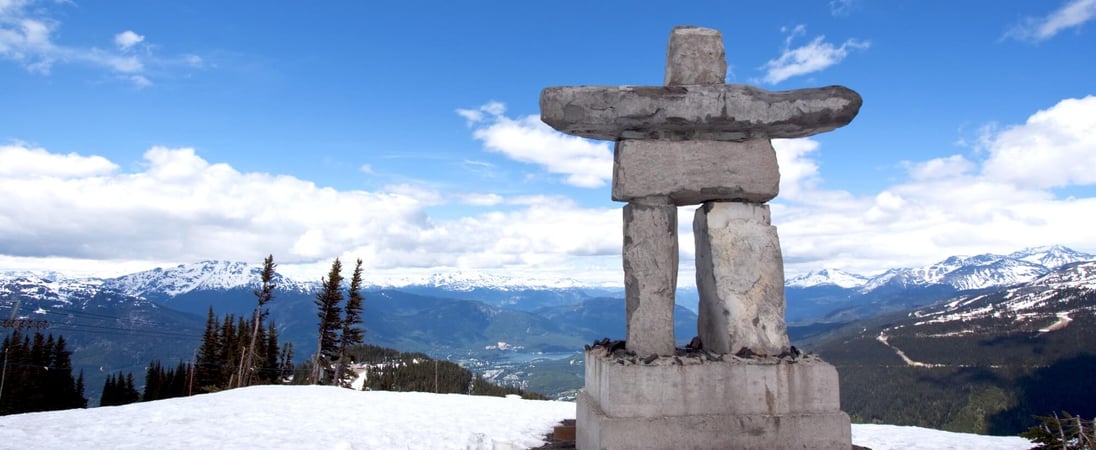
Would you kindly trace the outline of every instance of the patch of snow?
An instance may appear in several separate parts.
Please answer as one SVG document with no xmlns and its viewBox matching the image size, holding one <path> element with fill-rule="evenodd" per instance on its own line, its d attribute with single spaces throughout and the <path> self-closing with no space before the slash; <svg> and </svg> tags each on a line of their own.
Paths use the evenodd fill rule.
<svg viewBox="0 0 1096 450">
<path fill-rule="evenodd" d="M 792 278 L 786 281 L 785 286 L 792 287 L 810 287 L 826 285 L 832 285 L 844 288 L 854 288 L 862 286 L 868 281 L 868 278 L 861 275 L 846 272 L 836 269 L 822 269 L 822 270 L 801 275 Z"/>
<path fill-rule="evenodd" d="M 523 449 L 542 445 L 544 436 L 563 420 L 576 418 L 575 403 L 449 394 L 369 392 L 322 386 L 258 386 L 216 393 L 112 407 L 0 416 L 0 442 L 11 448 L 324 448 L 353 449 L 404 448 L 411 449 Z M 1023 438 L 975 435 L 904 426 L 853 424 L 852 443 L 878 450 L 905 449 L 954 449 L 1007 450 L 1031 448 L 1032 444 Z"/>
<path fill-rule="evenodd" d="M 868 447 L 874 450 L 958 450 L 963 449 L 986 450 L 1010 450 L 1028 449 L 1033 446 L 1032 442 L 1017 436 L 989 436 L 950 432 L 907 426 L 868 424 L 853 424 L 852 429 L 852 440 L 854 444 Z"/>
</svg>

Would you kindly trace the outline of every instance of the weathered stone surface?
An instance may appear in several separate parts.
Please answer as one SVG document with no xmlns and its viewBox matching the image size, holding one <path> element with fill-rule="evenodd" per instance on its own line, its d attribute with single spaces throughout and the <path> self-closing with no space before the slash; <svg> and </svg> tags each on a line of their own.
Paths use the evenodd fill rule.
<svg viewBox="0 0 1096 450">
<path fill-rule="evenodd" d="M 752 139 L 804 137 L 832 130 L 848 124 L 858 113 L 862 100 L 856 92 L 840 86 L 773 92 L 746 85 L 697 85 L 654 87 L 627 86 L 619 87 L 586 86 L 545 88 L 540 97 L 541 121 L 564 133 L 601 140 L 639 139 L 742 141 Z"/>
<path fill-rule="evenodd" d="M 628 139 L 617 141 L 614 153 L 614 167 L 612 189 L 612 199 L 618 201 L 629 201 L 650 196 L 668 196 L 675 205 L 695 205 L 714 200 L 735 200 L 763 203 L 775 197 L 779 190 L 779 172 L 775 152 L 769 140 L 753 140 L 742 142 L 639 140 Z"/>
<path fill-rule="evenodd" d="M 689 365 L 622 365 L 595 349 L 586 353 L 586 387 L 577 397 L 577 449 L 667 449 L 674 448 L 707 449 L 851 449 L 851 430 L 849 417 L 839 410 L 838 376 L 835 368 L 816 358 L 797 359 L 795 363 L 779 360 L 775 363 L 733 359 Z"/>
<path fill-rule="evenodd" d="M 774 415 L 833 412 L 840 410 L 838 373 L 835 368 L 818 357 L 805 355 L 791 362 L 778 358 L 737 358 L 727 355 L 720 362 L 699 358 L 679 358 L 680 363 L 667 357 L 648 363 L 620 364 L 602 348 L 594 348 L 586 353 L 584 392 L 607 414 L 614 417 L 648 417 L 696 415 Z"/>
<path fill-rule="evenodd" d="M 733 202 L 709 202 L 698 208 L 694 216 L 693 226 L 696 249 L 696 277 L 699 296 L 698 333 L 706 350 L 722 353 L 736 353 L 745 347 L 756 354 L 767 355 L 779 354 L 789 347 L 785 321 L 784 273 L 781 253 L 776 228 L 771 226 L 768 205 Z"/>
<path fill-rule="evenodd" d="M 677 210 L 667 197 L 652 197 L 626 205 L 623 211 L 624 242 L 623 247 L 623 265 L 625 276 L 626 318 L 626 348 L 640 355 L 657 354 L 672 354 L 675 349 L 673 323 L 673 313 L 678 266 Z"/>
<path fill-rule="evenodd" d="M 725 82 L 727 66 L 721 32 L 713 29 L 688 26 L 677 26 L 671 32 L 667 53 L 667 62 L 665 72 L 665 85 L 714 84 L 721 84 Z"/>
</svg>

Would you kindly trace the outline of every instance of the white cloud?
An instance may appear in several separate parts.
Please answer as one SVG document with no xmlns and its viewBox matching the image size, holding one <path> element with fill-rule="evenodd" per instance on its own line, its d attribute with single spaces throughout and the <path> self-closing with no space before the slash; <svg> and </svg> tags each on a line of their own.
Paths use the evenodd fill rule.
<svg viewBox="0 0 1096 450">
<path fill-rule="evenodd" d="M 565 175 L 564 182 L 573 186 L 594 188 L 607 185 L 612 176 L 612 151 L 608 143 L 593 141 L 563 134 L 551 129 L 533 115 L 520 118 L 505 117 L 505 107 L 501 103 L 493 102 L 474 110 L 458 110 L 458 113 L 475 125 L 474 137 L 482 141 L 488 150 L 500 153 L 516 161 L 539 165 L 551 173 Z"/>
<path fill-rule="evenodd" d="M 116 34 L 114 39 L 115 44 L 122 50 L 128 50 L 145 39 L 144 36 L 138 34 L 130 30 L 126 30 L 126 31 Z"/>
<path fill-rule="evenodd" d="M 418 269 L 477 269 L 568 272 L 578 264 L 587 268 L 575 277 L 594 280 L 619 279 L 620 208 L 584 208 L 565 198 L 548 196 L 505 198 L 496 194 L 450 194 L 411 184 L 392 185 L 375 192 L 326 188 L 291 176 L 240 172 L 226 164 L 207 161 L 192 148 L 149 148 L 135 173 L 119 172 L 119 164 L 98 156 L 54 153 L 20 144 L 0 146 L 0 262 L 8 268 L 49 264 L 110 266 L 114 260 L 132 269 L 138 260 L 151 264 L 191 262 L 203 259 L 254 260 L 269 253 L 285 264 L 309 264 L 338 257 L 350 260 L 361 256 L 370 270 L 380 273 Z M 449 201 L 479 206 L 478 212 L 440 218 L 430 213 L 433 206 L 447 207 Z"/>
<path fill-rule="evenodd" d="M 1096 239 L 1089 227 L 1096 218 L 1096 198 L 1061 198 L 1048 189 L 1096 183 L 1096 97 L 1064 100 L 1050 108 L 1035 113 L 1022 125 L 986 130 L 984 149 L 973 154 L 982 160 L 960 155 L 903 163 L 909 177 L 873 195 L 858 197 L 842 191 L 828 191 L 822 188 L 820 174 L 811 170 L 813 151 L 784 151 L 808 170 L 798 171 L 816 177 L 796 196 L 779 196 L 773 207 L 774 224 L 778 225 L 789 274 L 828 266 L 869 274 L 890 267 L 930 263 L 949 255 L 1012 251 L 1031 246 L 1058 243 L 1088 251 L 1096 250 Z M 781 169 L 784 174 L 786 158 L 781 158 Z"/>
<path fill-rule="evenodd" d="M 1002 181 L 1028 188 L 1041 189 L 1075 185 L 1087 185 L 1096 184 L 1096 95 L 1078 99 L 1066 99 L 1050 108 L 1035 113 L 1024 124 L 1007 128 L 989 139 L 985 149 L 990 154 L 983 167 L 983 175 L 988 178 Z"/>
<path fill-rule="evenodd" d="M 119 167 L 106 159 L 99 156 L 86 157 L 73 153 L 63 155 L 50 153 L 41 148 L 32 148 L 19 144 L 0 145 L 0 176 L 13 178 L 30 177 L 56 177 L 60 178 L 89 177 L 111 174 Z"/>
<path fill-rule="evenodd" d="M 829 4 L 832 16 L 845 16 L 850 14 L 857 4 L 856 0 L 830 0 Z"/>
<path fill-rule="evenodd" d="M 510 274 L 551 274 L 619 285 L 623 281 L 620 262 L 621 212 L 619 204 L 591 208 L 554 195 L 507 197 L 490 193 L 446 192 L 419 184 L 390 185 L 378 191 L 336 190 L 290 176 L 241 172 L 226 164 L 208 161 L 191 148 L 152 147 L 134 173 L 119 169 L 135 165 L 91 155 L 61 154 L 17 143 L 0 148 L 0 266 L 10 267 L 32 261 L 70 264 L 87 260 L 105 266 L 117 261 L 188 262 L 209 258 L 254 261 L 271 252 L 284 264 L 329 264 L 332 258 L 363 259 L 371 275 L 457 269 L 495 271 Z M 1059 243 L 1090 252 L 1095 250 L 1096 198 L 1059 196 L 1051 189 L 1096 185 L 1092 117 L 1096 117 L 1096 98 L 1067 99 L 1034 114 L 1023 124 L 987 129 L 983 147 L 970 153 L 902 163 L 908 176 L 881 190 L 863 196 L 824 186 L 823 141 L 808 139 L 774 141 L 782 173 L 781 194 L 772 204 L 773 224 L 778 226 L 788 275 L 830 266 L 869 275 L 890 267 L 932 263 L 948 255 L 1011 251 L 1030 246 Z M 680 284 L 692 284 L 693 237 L 690 232 L 693 207 L 679 208 Z M 525 120 L 490 116 L 474 133 L 504 122 L 527 127 Z"/>
<path fill-rule="evenodd" d="M 903 163 L 910 175 L 915 180 L 927 180 L 943 178 L 952 178 L 962 176 L 974 169 L 974 164 L 962 155 L 953 155 L 945 158 L 936 158 L 925 162 L 917 163 L 907 162 Z"/>
<path fill-rule="evenodd" d="M 765 83 L 776 84 L 789 78 L 820 71 L 839 63 L 847 57 L 849 50 L 854 49 L 867 49 L 871 42 L 852 39 L 847 40 L 839 46 L 824 41 L 825 36 L 818 36 L 808 43 L 800 47 L 792 48 L 791 43 L 796 37 L 804 35 L 806 30 L 804 25 L 799 25 L 791 29 L 782 27 L 781 31 L 788 34 L 785 40 L 785 47 L 781 55 L 777 58 L 769 61 L 761 67 L 766 72 L 762 79 Z"/>
<path fill-rule="evenodd" d="M 139 87 L 145 87 L 152 84 L 147 72 L 150 66 L 165 70 L 181 64 L 190 67 L 201 67 L 202 59 L 195 55 L 184 55 L 180 57 L 157 57 L 148 52 L 133 52 L 134 47 L 144 41 L 145 37 L 129 30 L 116 34 L 113 38 L 114 49 L 104 49 L 93 46 L 74 46 L 54 42 L 61 23 L 48 15 L 48 6 L 33 4 L 41 2 L 35 0 L 15 1 L 9 0 L 0 5 L 0 59 L 12 61 L 30 72 L 48 75 L 55 64 L 78 64 L 108 70 L 118 78 Z"/>
<path fill-rule="evenodd" d="M 503 203 L 504 199 L 502 196 L 495 194 L 487 193 L 489 194 L 477 193 L 468 193 L 466 194 L 461 194 L 458 196 L 460 203 L 475 206 L 494 206 Z"/>
<path fill-rule="evenodd" d="M 776 152 L 780 174 L 779 194 L 782 198 L 792 200 L 801 200 L 804 193 L 813 190 L 820 182 L 817 162 L 808 157 L 819 148 L 819 143 L 813 139 L 776 139 L 771 142 Z"/>
<path fill-rule="evenodd" d="M 457 114 L 465 118 L 468 122 L 469 126 L 482 121 L 486 118 L 503 115 L 505 111 L 505 106 L 502 102 L 492 101 L 482 105 L 476 109 L 466 109 L 460 108 L 456 110 Z"/>
<path fill-rule="evenodd" d="M 1070 28 L 1078 27 L 1096 17 L 1096 0 L 1072 0 L 1067 2 L 1061 7 L 1044 17 L 1028 17 L 1006 32 L 1004 37 L 1036 42 L 1050 39 L 1060 32 Z"/>
</svg>

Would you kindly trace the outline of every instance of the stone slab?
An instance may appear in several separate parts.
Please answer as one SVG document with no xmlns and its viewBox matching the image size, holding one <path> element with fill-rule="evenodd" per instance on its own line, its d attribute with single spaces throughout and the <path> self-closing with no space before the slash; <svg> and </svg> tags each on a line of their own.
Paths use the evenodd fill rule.
<svg viewBox="0 0 1096 450">
<path fill-rule="evenodd" d="M 595 348 L 586 352 L 584 393 L 606 414 L 613 417 L 655 418 L 665 416 L 728 415 L 758 415 L 777 416 L 790 414 L 829 413 L 840 411 L 840 392 L 838 374 L 833 366 L 814 356 L 804 355 L 793 360 L 772 357 L 752 359 L 725 355 L 722 361 L 712 361 L 704 358 L 664 357 L 645 364 L 643 357 L 634 361 L 605 354 L 605 349 Z"/>
<path fill-rule="evenodd" d="M 848 124 L 857 114 L 862 103 L 860 95 L 844 86 L 834 86 L 774 92 L 742 84 L 655 86 L 596 86 L 550 87 L 543 90 L 540 97 L 541 120 L 555 129 L 567 134 L 602 140 L 639 139 L 742 141 L 755 139 L 804 137 L 832 130 Z"/>
<path fill-rule="evenodd" d="M 773 355 L 786 351 L 789 347 L 785 319 L 784 273 L 781 252 L 776 228 L 770 225 L 770 213 L 767 205 L 735 202 L 707 202 L 695 211 L 693 226 L 696 254 L 696 278 L 699 297 L 698 318 L 698 334 L 706 350 L 719 353 L 737 353 L 745 348 L 756 354 Z"/>
<path fill-rule="evenodd" d="M 852 448 L 850 418 L 842 412 L 776 415 L 705 415 L 620 418 L 606 415 L 584 392 L 580 392 L 576 400 L 576 449 L 581 450 L 595 449 L 614 450 L 659 449 L 715 449 L 778 450 L 786 449 L 845 450 Z"/>
<path fill-rule="evenodd" d="M 625 139 L 617 141 L 614 152 L 614 165 L 612 189 L 612 199 L 618 201 L 630 201 L 649 196 L 668 196 L 675 205 L 697 205 L 709 201 L 729 201 L 734 200 L 763 203 L 775 197 L 779 191 L 779 173 L 776 154 L 769 140 L 751 140 L 742 142 L 642 140 Z"/>
<path fill-rule="evenodd" d="M 727 67 L 725 52 L 721 33 L 713 29 L 690 26 L 677 26 L 672 29 L 667 52 L 667 59 L 664 85 L 716 84 L 721 84 L 725 82 Z"/>
<path fill-rule="evenodd" d="M 654 418 L 616 418 L 602 414 L 581 392 L 578 397 L 576 414 L 579 425 L 576 431 L 576 448 L 580 450 L 697 449 L 775 450 L 790 449 L 831 450 L 847 450 L 851 448 L 851 429 L 849 416 L 842 412 L 773 416 L 670 416 Z"/>
<path fill-rule="evenodd" d="M 623 267 L 625 275 L 626 322 L 626 348 L 638 354 L 672 354 L 675 348 L 673 318 L 678 267 L 677 208 L 665 197 L 650 197 L 626 205 L 623 211 Z"/>
</svg>

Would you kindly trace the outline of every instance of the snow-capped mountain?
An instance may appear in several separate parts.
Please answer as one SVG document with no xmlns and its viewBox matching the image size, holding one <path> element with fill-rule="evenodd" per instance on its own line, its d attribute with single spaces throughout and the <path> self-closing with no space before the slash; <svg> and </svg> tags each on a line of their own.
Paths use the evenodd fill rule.
<svg viewBox="0 0 1096 450">
<path fill-rule="evenodd" d="M 1092 314 L 1096 309 L 1096 260 L 1064 265 L 1030 282 L 1009 287 L 1002 290 L 984 294 L 963 296 L 943 304 L 912 312 L 909 316 L 923 319 L 913 325 L 923 325 L 953 322 L 970 324 L 974 328 L 981 319 L 1005 319 L 1019 322 L 1036 324 L 1040 331 L 1047 331 L 1068 325 L 1072 317 L 1085 312 Z"/>
<path fill-rule="evenodd" d="M 1096 255 L 1093 255 L 1075 251 L 1060 245 L 1035 247 L 1012 253 L 1007 257 L 1015 259 L 1026 261 L 1038 264 L 1051 269 L 1075 262 L 1082 261 L 1088 261 L 1096 259 Z"/>
<path fill-rule="evenodd" d="M 226 290 L 258 287 L 261 283 L 262 265 L 225 261 L 203 261 L 193 264 L 184 264 L 168 269 L 158 268 L 110 279 L 104 281 L 104 287 L 117 290 L 130 295 L 143 296 L 153 293 L 173 297 L 199 290 Z M 275 273 L 274 282 L 280 290 L 309 292 L 314 288 L 311 284 L 298 282 Z"/>
<path fill-rule="evenodd" d="M 1050 246 L 1027 249 L 1006 255 L 985 254 L 973 256 L 952 256 L 930 265 L 919 267 L 892 268 L 863 282 L 864 277 L 833 270 L 814 272 L 787 280 L 786 285 L 787 306 L 786 317 L 789 323 L 801 325 L 817 322 L 840 322 L 923 306 L 950 298 L 962 292 L 981 291 L 1031 282 L 1065 263 L 1096 260 L 1095 256 L 1076 251 L 1060 246 Z"/>
<path fill-rule="evenodd" d="M 456 271 L 455 272 L 437 273 L 419 277 L 405 277 L 388 279 L 369 284 L 376 287 L 395 288 L 413 287 L 424 288 L 435 288 L 448 291 L 465 292 L 481 289 L 492 289 L 506 291 L 518 290 L 567 289 L 582 288 L 586 286 L 576 280 L 569 278 L 556 278 L 509 276 L 504 276 L 491 273 Z"/>
<path fill-rule="evenodd" d="M 1029 282 L 1065 264 L 1080 261 L 1096 260 L 1096 256 L 1079 252 L 1060 246 L 1030 248 L 1007 255 L 986 254 L 969 257 L 953 256 L 931 265 L 922 267 L 891 269 L 873 278 L 862 286 L 860 290 L 865 293 L 884 287 L 903 288 L 945 285 L 960 291 L 983 289 Z"/>
<path fill-rule="evenodd" d="M 814 271 L 788 279 L 785 284 L 788 287 L 799 287 L 804 288 L 816 286 L 832 285 L 844 288 L 854 288 L 862 286 L 870 280 L 866 277 L 836 269 L 823 269 L 818 271 Z"/>
<path fill-rule="evenodd" d="M 51 279 L 31 274 L 20 275 L 7 278 L 0 278 L 0 298 L 16 298 L 24 300 L 30 300 L 68 304 L 72 304 L 75 297 L 88 298 L 97 293 L 100 289 L 102 281 L 97 279 L 71 279 L 60 277 Z"/>
</svg>

